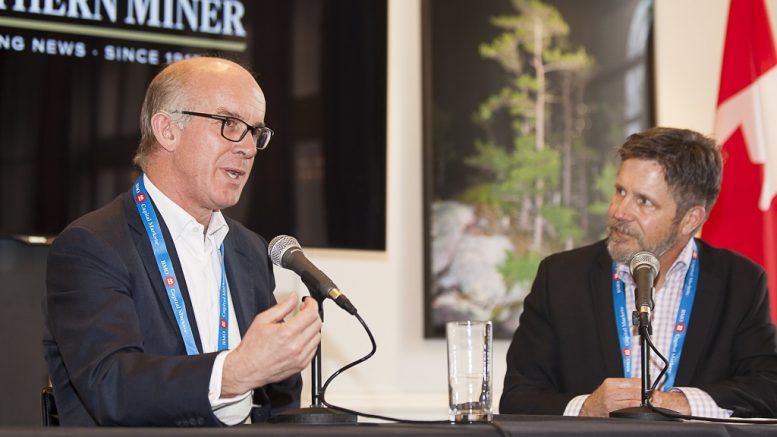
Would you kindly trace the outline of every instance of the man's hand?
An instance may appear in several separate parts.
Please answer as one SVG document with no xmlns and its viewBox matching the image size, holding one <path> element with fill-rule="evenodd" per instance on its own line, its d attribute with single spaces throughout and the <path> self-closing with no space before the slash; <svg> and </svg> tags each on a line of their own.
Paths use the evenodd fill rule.
<svg viewBox="0 0 777 437">
<path fill-rule="evenodd" d="M 321 321 L 318 312 L 318 306 L 315 299 L 306 299 L 302 304 L 297 314 L 283 321 L 296 307 L 297 295 L 293 294 L 283 301 L 257 315 L 243 337 L 239 345 L 226 358 L 223 369 L 221 397 L 226 398 L 242 394 L 252 389 L 274 382 L 280 381 L 304 369 L 313 358 L 320 340 Z"/>
<path fill-rule="evenodd" d="M 584 403 L 579 414 L 581 416 L 586 416 L 609 417 L 610 412 L 624 408 L 641 406 L 641 380 L 638 378 L 607 378 L 588 398 Z"/>
<path fill-rule="evenodd" d="M 651 405 L 672 410 L 684 415 L 690 415 L 691 413 L 690 406 L 687 398 L 683 392 L 667 392 L 655 391 L 651 399 Z"/>
</svg>

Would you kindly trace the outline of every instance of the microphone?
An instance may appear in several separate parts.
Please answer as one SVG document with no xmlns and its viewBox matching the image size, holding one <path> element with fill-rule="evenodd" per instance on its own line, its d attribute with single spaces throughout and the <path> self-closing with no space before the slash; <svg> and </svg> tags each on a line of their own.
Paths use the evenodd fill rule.
<svg viewBox="0 0 777 437">
<path fill-rule="evenodd" d="M 653 294 L 654 292 L 654 282 L 660 268 L 660 264 L 656 256 L 649 252 L 644 251 L 638 253 L 633 256 L 630 262 L 630 271 L 636 285 L 635 292 L 635 306 L 639 316 L 640 326 L 650 326 L 650 314 L 654 306 Z"/>
<path fill-rule="evenodd" d="M 630 271 L 636 285 L 635 290 L 635 303 L 636 309 L 633 313 L 634 323 L 639 323 L 639 328 L 641 351 L 641 405 L 637 407 L 629 407 L 610 412 L 609 417 L 630 418 L 648 420 L 677 420 L 678 415 L 676 411 L 650 405 L 650 399 L 652 392 L 650 385 L 650 350 L 653 349 L 663 361 L 667 362 L 654 346 L 651 339 L 650 315 L 654 306 L 653 295 L 654 287 L 653 285 L 661 265 L 656 256 L 649 252 L 643 251 L 635 254 L 630 261 Z M 659 377 L 663 375 L 663 370 Z"/>
<path fill-rule="evenodd" d="M 331 279 L 306 258 L 297 240 L 293 237 L 285 235 L 278 235 L 270 241 L 268 248 L 268 253 L 273 264 L 293 271 L 299 275 L 304 283 L 311 291 L 315 291 L 324 298 L 328 297 L 343 309 L 352 315 L 356 315 L 357 311 L 348 299 L 338 288 Z"/>
</svg>

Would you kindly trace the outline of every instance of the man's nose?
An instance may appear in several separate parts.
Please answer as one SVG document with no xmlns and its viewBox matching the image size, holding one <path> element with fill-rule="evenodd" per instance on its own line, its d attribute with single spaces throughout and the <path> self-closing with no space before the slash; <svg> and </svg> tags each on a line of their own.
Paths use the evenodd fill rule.
<svg viewBox="0 0 777 437">
<path fill-rule="evenodd" d="M 610 208 L 611 215 L 615 218 L 622 219 L 627 219 L 631 216 L 631 212 L 632 202 L 626 197 L 615 197 L 611 203 Z"/>
<path fill-rule="evenodd" d="M 256 142 L 253 136 L 249 132 L 238 142 L 234 143 L 233 150 L 237 153 L 247 158 L 252 158 L 256 155 L 258 151 L 256 147 Z"/>
</svg>

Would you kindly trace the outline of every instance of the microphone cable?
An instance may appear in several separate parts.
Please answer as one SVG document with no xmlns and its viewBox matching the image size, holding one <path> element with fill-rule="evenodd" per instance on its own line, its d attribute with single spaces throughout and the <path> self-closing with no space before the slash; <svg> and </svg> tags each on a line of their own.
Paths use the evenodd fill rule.
<svg viewBox="0 0 777 437">
<path fill-rule="evenodd" d="M 358 364 L 365 362 L 374 355 L 378 348 L 377 344 L 371 330 L 367 324 L 358 313 L 352 315 L 362 324 L 373 348 L 364 356 L 342 367 L 335 372 L 326 380 L 321 388 L 321 403 L 331 409 L 358 416 L 365 417 L 399 423 L 433 425 L 457 425 L 449 420 L 425 420 L 405 419 L 377 414 L 365 413 L 336 405 L 330 403 L 326 401 L 326 391 L 332 381 L 343 372 Z M 496 430 L 500 436 L 509 437 L 509 433 L 496 422 L 491 421 L 477 424 L 488 425 Z"/>
<path fill-rule="evenodd" d="M 648 405 L 650 399 L 657 388 L 659 382 L 665 374 L 668 369 L 669 364 L 667 359 L 665 358 L 654 344 L 651 337 L 650 333 L 650 329 L 646 326 L 642 326 L 638 329 L 640 330 L 640 335 L 644 336 L 648 345 L 653 352 L 663 361 L 664 365 L 659 374 L 654 381 L 650 389 L 650 392 L 648 397 Z M 649 368 L 649 362 L 647 367 Z M 652 409 L 654 408 L 649 405 Z"/>
<path fill-rule="evenodd" d="M 326 401 L 325 395 L 329 385 L 335 378 L 345 371 L 365 361 L 373 356 L 377 349 L 377 345 L 373 335 L 367 324 L 360 315 L 357 313 L 353 314 L 364 328 L 368 336 L 371 343 L 371 351 L 364 356 L 342 367 L 332 374 L 325 382 L 322 387 L 320 397 L 322 403 L 329 408 L 346 413 L 359 416 L 396 422 L 403 423 L 432 424 L 450 424 L 451 420 L 420 420 L 402 419 L 380 415 L 360 412 L 332 404 Z"/>
<path fill-rule="evenodd" d="M 726 418 L 720 418 L 686 415 L 673 412 L 667 409 L 657 408 L 651 404 L 651 400 L 652 396 L 656 389 L 661 379 L 666 372 L 669 364 L 667 359 L 663 356 L 653 342 L 647 327 L 640 327 L 640 334 L 644 335 L 649 346 L 658 356 L 663 361 L 664 365 L 660 373 L 651 386 L 650 393 L 647 399 L 647 405 L 650 410 L 666 417 L 677 419 L 701 421 L 720 423 L 745 424 L 777 424 L 777 419 L 755 418 L 736 418 L 732 417 Z"/>
<path fill-rule="evenodd" d="M 325 397 L 328 386 L 335 378 L 345 371 L 365 361 L 370 358 L 376 353 L 377 345 L 373 335 L 367 324 L 358 313 L 353 314 L 363 327 L 369 338 L 371 343 L 371 351 L 364 356 L 342 367 L 333 373 L 325 382 L 322 387 L 320 395 L 320 399 L 323 405 L 334 410 L 363 417 L 389 421 L 406 424 L 436 424 L 457 425 L 450 420 L 423 420 L 403 419 L 394 417 L 362 412 L 346 408 L 327 402 Z M 500 425 L 495 422 L 491 421 L 476 424 L 488 425 L 496 430 L 501 436 L 508 437 L 509 435 Z"/>
</svg>

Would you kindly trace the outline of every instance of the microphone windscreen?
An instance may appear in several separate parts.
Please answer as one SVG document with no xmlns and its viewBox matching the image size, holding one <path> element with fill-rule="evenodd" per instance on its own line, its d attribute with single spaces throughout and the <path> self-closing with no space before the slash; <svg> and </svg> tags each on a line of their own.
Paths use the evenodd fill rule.
<svg viewBox="0 0 777 437">
<path fill-rule="evenodd" d="M 282 260 L 283 256 L 289 249 L 296 248 L 302 250 L 297 240 L 293 237 L 285 235 L 279 235 L 272 239 L 268 246 L 268 253 L 273 264 L 277 266 L 283 267 Z"/>
<path fill-rule="evenodd" d="M 639 252 L 633 256 L 630 262 L 630 272 L 633 276 L 638 268 L 645 267 L 649 267 L 653 269 L 653 274 L 657 274 L 660 269 L 660 264 L 656 256 L 649 252 L 643 251 L 644 252 Z"/>
</svg>

